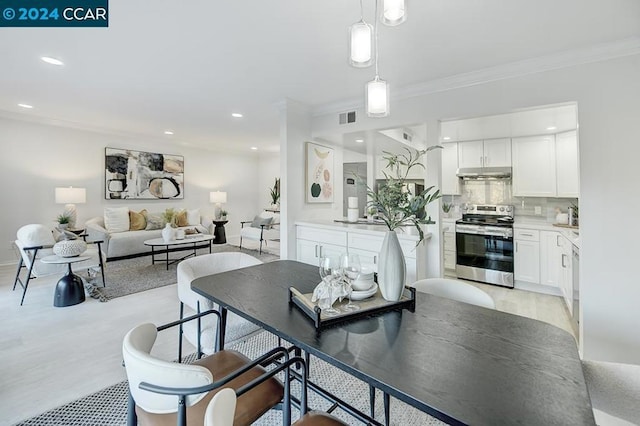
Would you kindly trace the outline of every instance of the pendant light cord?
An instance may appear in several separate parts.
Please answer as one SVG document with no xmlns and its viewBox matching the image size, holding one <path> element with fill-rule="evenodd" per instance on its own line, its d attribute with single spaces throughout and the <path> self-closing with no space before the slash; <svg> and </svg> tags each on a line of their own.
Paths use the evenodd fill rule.
<svg viewBox="0 0 640 426">
<path fill-rule="evenodd" d="M 375 47 L 374 45 L 375 51 L 375 78 L 377 81 L 378 77 L 378 18 L 377 20 L 378 12 L 378 0 L 373 0 L 375 1 L 374 24 L 374 41 Z"/>
</svg>

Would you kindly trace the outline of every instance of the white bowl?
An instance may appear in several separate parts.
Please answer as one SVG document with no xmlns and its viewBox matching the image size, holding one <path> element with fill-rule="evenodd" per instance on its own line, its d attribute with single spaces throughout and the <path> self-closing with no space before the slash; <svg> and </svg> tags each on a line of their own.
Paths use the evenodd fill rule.
<svg viewBox="0 0 640 426">
<path fill-rule="evenodd" d="M 356 280 L 352 282 L 352 286 L 353 290 L 358 291 L 362 291 L 369 290 L 374 284 L 373 278 L 365 280 L 359 278 L 359 279 Z"/>
</svg>

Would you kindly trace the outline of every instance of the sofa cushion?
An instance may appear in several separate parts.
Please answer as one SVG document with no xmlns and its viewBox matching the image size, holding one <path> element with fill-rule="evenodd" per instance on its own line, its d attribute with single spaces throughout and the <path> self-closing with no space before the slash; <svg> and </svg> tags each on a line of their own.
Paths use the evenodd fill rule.
<svg viewBox="0 0 640 426">
<path fill-rule="evenodd" d="M 186 210 L 182 210 L 176 214 L 175 217 L 175 223 L 177 227 L 184 227 L 189 225 L 187 218 L 187 212 Z"/>
<path fill-rule="evenodd" d="M 122 232 L 129 231 L 130 224 L 129 223 L 129 211 L 128 207 L 116 207 L 112 208 L 104 208 L 104 217 L 105 227 L 108 231 L 112 233 L 117 232 Z"/>
<path fill-rule="evenodd" d="M 129 230 L 142 230 L 146 229 L 147 222 L 146 215 L 146 209 L 144 209 L 139 212 L 129 211 L 129 216 L 130 226 Z"/>
<path fill-rule="evenodd" d="M 200 209 L 195 209 L 191 210 L 187 210 L 187 225 L 190 226 L 200 225 Z"/>
<path fill-rule="evenodd" d="M 146 225 L 145 230 L 155 230 L 164 228 L 165 222 L 161 214 L 157 213 L 148 213 L 145 209 Z"/>
</svg>

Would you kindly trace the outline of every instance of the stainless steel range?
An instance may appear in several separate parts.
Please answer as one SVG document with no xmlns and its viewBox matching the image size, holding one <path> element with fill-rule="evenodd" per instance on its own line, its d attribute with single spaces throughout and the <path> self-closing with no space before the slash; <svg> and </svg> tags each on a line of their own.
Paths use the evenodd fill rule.
<svg viewBox="0 0 640 426">
<path fill-rule="evenodd" d="M 456 222 L 456 273 L 458 277 L 471 280 L 513 288 L 514 284 L 513 273 L 514 269 L 513 246 L 513 225 L 514 207 L 506 205 L 465 205 L 462 218 Z"/>
</svg>

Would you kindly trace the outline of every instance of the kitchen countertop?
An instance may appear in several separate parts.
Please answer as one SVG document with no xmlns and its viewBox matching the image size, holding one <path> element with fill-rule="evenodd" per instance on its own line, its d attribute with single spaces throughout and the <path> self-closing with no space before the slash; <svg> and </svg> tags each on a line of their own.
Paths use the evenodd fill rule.
<svg viewBox="0 0 640 426">
<path fill-rule="evenodd" d="M 384 224 L 378 225 L 374 225 L 358 223 L 346 223 L 323 220 L 310 220 L 306 221 L 295 221 L 296 226 L 308 226 L 332 230 L 343 230 L 353 232 L 378 235 L 381 233 L 385 233 L 388 229 Z M 398 238 L 402 239 L 406 239 L 414 241 L 418 241 L 419 237 L 417 230 L 412 226 L 404 226 L 396 229 Z M 432 234 L 428 232 L 424 232 L 425 240 L 430 239 Z"/>
</svg>

